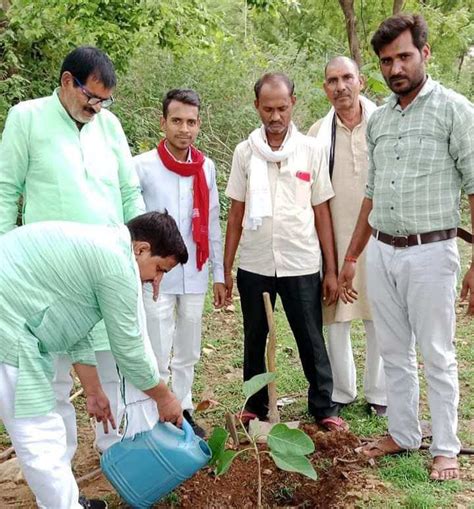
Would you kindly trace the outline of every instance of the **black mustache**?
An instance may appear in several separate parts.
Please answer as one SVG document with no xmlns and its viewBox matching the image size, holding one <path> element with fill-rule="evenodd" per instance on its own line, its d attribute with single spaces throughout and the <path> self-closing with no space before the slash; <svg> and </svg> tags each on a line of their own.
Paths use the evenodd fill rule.
<svg viewBox="0 0 474 509">
<path fill-rule="evenodd" d="M 401 79 L 408 79 L 407 76 L 401 75 L 396 75 L 398 76 L 393 76 L 389 78 L 389 80 L 390 82 L 395 81 L 397 81 Z"/>
</svg>

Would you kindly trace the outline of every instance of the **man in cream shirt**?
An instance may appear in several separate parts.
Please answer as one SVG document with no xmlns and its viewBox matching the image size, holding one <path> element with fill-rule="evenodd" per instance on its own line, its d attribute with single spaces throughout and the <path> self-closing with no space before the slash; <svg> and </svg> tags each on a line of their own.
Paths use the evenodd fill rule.
<svg viewBox="0 0 474 509">
<path fill-rule="evenodd" d="M 317 142 L 326 149 L 332 184 L 336 195 L 329 201 L 333 224 L 338 262 L 338 270 L 342 267 L 345 253 L 349 244 L 367 184 L 368 158 L 366 139 L 367 122 L 377 105 L 359 94 L 363 85 L 357 64 L 347 57 L 338 56 L 327 63 L 325 70 L 324 89 L 332 107 L 327 115 L 314 124 L 307 134 L 316 137 Z M 328 327 L 328 338 L 327 347 L 332 369 L 334 385 L 333 400 L 344 405 L 353 402 L 357 396 L 356 370 L 352 350 L 350 333 L 352 320 L 363 320 L 366 334 L 366 358 L 364 380 L 364 388 L 365 396 L 370 408 L 378 415 L 385 415 L 387 402 L 386 398 L 383 366 L 378 347 L 366 290 L 365 251 L 359 259 L 356 285 L 359 294 L 357 302 L 352 305 L 346 304 L 341 300 L 323 309 L 324 322 Z"/>
<path fill-rule="evenodd" d="M 332 401 L 333 384 L 331 370 L 322 332 L 321 296 L 328 305 L 336 300 L 336 265 L 333 235 L 328 200 L 334 196 L 323 151 L 318 148 L 315 140 L 299 133 L 291 120 L 295 100 L 293 83 L 285 74 L 269 73 L 259 79 L 255 85 L 255 106 L 263 125 L 251 133 L 248 139 L 239 144 L 234 153 L 232 168 L 226 192 L 231 201 L 227 227 L 224 257 L 224 266 L 228 303 L 231 299 L 233 284 L 231 272 L 239 242 L 241 247 L 237 280 L 244 322 L 244 380 L 265 371 L 264 351 L 268 330 L 262 294 L 269 291 L 273 305 L 278 293 L 298 346 L 305 375 L 309 383 L 308 408 L 317 421 L 328 429 L 347 429 L 347 424 L 338 416 L 339 406 Z M 268 411 L 268 395 L 266 387 L 249 399 L 243 418 L 247 420 L 255 416 L 265 419 Z M 325 275 L 322 282 L 319 276 L 323 257 Z"/>
</svg>

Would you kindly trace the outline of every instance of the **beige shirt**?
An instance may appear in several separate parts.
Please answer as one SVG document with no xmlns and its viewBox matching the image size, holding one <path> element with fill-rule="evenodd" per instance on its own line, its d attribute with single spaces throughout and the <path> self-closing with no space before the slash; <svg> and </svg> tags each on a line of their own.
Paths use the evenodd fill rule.
<svg viewBox="0 0 474 509">
<path fill-rule="evenodd" d="M 241 237 L 239 267 L 244 270 L 262 275 L 283 277 L 313 274 L 320 270 L 321 260 L 319 241 L 315 227 L 313 206 L 321 204 L 334 196 L 323 151 L 319 149 L 313 138 L 302 136 L 297 143 L 294 160 L 298 161 L 298 167 L 288 167 L 288 160 L 282 161 L 280 167 L 275 163 L 268 162 L 268 174 L 272 203 L 273 217 L 265 217 L 261 226 L 256 230 L 244 229 Z M 251 149 L 247 140 L 240 143 L 235 149 L 231 171 L 225 195 L 237 201 L 248 203 L 248 178 Z"/>
<path fill-rule="evenodd" d="M 334 231 L 338 262 L 338 271 L 342 268 L 344 257 L 350 242 L 357 220 L 365 193 L 368 173 L 368 156 L 366 138 L 367 121 L 363 118 L 362 122 L 351 131 L 337 117 L 336 124 L 336 144 L 332 184 L 336 194 L 330 201 L 330 206 Z M 340 298 L 336 304 L 328 307 L 323 306 L 323 318 L 326 325 L 335 322 L 342 322 L 360 319 L 372 320 L 367 296 L 366 285 L 365 249 L 357 261 L 357 268 L 353 286 L 358 292 L 358 300 L 352 304 L 344 304 Z M 321 118 L 308 131 L 308 136 L 317 136 L 322 120 Z"/>
</svg>

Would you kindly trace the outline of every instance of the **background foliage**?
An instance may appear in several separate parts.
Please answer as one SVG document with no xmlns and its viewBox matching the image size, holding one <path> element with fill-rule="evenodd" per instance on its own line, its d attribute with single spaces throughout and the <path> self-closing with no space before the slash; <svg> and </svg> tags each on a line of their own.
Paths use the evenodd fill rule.
<svg viewBox="0 0 474 509">
<path fill-rule="evenodd" d="M 114 111 L 121 119 L 134 154 L 154 146 L 160 134 L 158 121 L 162 96 L 171 87 L 193 87 L 201 94 L 203 102 L 203 124 L 199 144 L 218 164 L 221 189 L 226 180 L 234 148 L 258 122 L 253 107 L 252 87 L 259 75 L 266 70 L 283 70 L 295 80 L 298 105 L 295 115 L 297 124 L 304 131 L 328 109 L 321 87 L 325 61 L 337 54 L 349 54 L 344 16 L 338 0 L 79 0 L 0 0 L 0 129 L 10 106 L 18 101 L 50 94 L 57 83 L 61 62 L 68 51 L 80 44 L 96 44 L 110 55 L 120 74 Z M 429 68 L 431 76 L 472 99 L 474 88 L 474 45 L 473 0 L 406 0 L 403 10 L 422 12 L 428 21 L 433 55 Z M 367 80 L 367 93 L 380 101 L 389 93 L 379 73 L 377 62 L 370 48 L 370 37 L 380 22 L 392 13 L 393 0 L 354 0 L 353 6 L 364 74 Z"/>
</svg>

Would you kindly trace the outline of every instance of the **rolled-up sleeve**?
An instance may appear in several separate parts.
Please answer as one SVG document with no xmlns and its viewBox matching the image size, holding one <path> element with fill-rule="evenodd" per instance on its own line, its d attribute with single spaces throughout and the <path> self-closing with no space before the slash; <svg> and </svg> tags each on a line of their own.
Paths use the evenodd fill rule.
<svg viewBox="0 0 474 509">
<path fill-rule="evenodd" d="M 93 340 L 92 336 L 89 333 L 85 338 L 74 344 L 67 352 L 73 364 L 78 363 L 88 365 L 96 366 L 97 364 L 96 358 L 95 356 Z"/>
<path fill-rule="evenodd" d="M 111 350 L 119 368 L 125 378 L 140 390 L 147 390 L 159 384 L 159 375 L 153 354 L 145 348 L 138 317 L 138 284 L 133 274 L 129 277 L 123 274 L 109 276 L 98 285 L 96 291 L 99 306 L 103 317 L 110 343 Z"/>
</svg>

